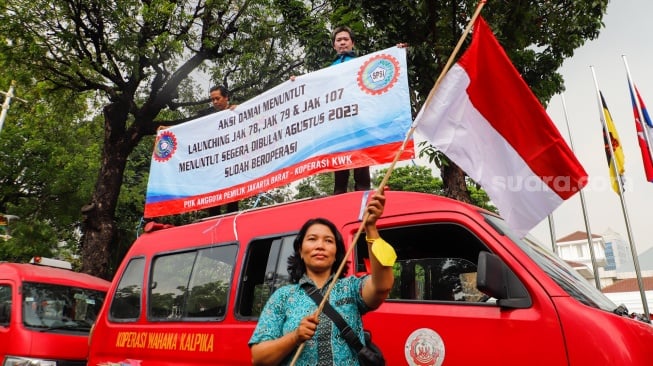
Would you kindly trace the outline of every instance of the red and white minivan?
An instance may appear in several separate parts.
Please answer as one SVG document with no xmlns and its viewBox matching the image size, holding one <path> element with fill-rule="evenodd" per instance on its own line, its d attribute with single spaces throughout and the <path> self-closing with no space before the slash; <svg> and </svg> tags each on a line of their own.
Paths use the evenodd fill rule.
<svg viewBox="0 0 653 366">
<path fill-rule="evenodd" d="M 499 217 L 473 206 L 430 194 L 388 191 L 385 213 L 377 223 L 382 237 L 395 247 L 398 257 L 395 267 L 395 285 L 388 299 L 379 309 L 364 316 L 364 327 L 372 332 L 372 339 L 382 350 L 389 365 L 485 365 L 522 366 L 653 365 L 653 327 L 648 323 L 632 319 L 559 258 L 533 241 L 514 237 Z M 296 232 L 307 219 L 319 216 L 332 220 L 340 229 L 347 245 L 357 245 L 350 258 L 350 275 L 364 273 L 368 255 L 364 237 L 353 243 L 370 192 L 354 192 L 345 194 L 284 204 L 215 217 L 180 227 L 169 227 L 150 223 L 147 231 L 136 240 L 118 269 L 91 336 L 89 365 L 251 365 L 248 342 L 262 308 L 271 293 L 288 282 L 287 261 Z"/>
<path fill-rule="evenodd" d="M 86 365 L 89 332 L 104 301 L 110 282 L 102 279 L 70 270 L 70 264 L 64 261 L 36 257 L 28 264 L 0 262 L 0 358 L 2 366 L 28 365 L 33 366 L 81 366 Z"/>
</svg>

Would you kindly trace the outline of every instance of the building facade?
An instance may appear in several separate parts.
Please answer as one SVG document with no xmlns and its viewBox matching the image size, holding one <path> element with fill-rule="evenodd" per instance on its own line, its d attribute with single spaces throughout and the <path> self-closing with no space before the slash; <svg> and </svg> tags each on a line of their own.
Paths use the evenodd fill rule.
<svg viewBox="0 0 653 366">
<path fill-rule="evenodd" d="M 603 235 L 592 234 L 592 246 L 594 250 L 594 261 L 589 250 L 588 234 L 586 232 L 578 231 L 556 240 L 556 249 L 558 256 L 567 262 L 580 274 L 591 283 L 594 284 L 594 263 L 597 266 L 601 290 L 616 304 L 625 304 L 630 312 L 643 313 L 643 303 L 634 265 L 632 252 L 628 243 L 620 234 L 609 228 Z M 638 262 L 644 286 L 646 300 L 650 311 L 653 301 L 653 248 L 638 254 Z"/>
</svg>

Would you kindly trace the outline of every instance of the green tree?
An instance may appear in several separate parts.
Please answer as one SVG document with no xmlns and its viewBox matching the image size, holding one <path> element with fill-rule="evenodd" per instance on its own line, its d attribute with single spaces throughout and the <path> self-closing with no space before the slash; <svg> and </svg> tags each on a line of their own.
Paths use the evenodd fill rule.
<svg viewBox="0 0 653 366">
<path fill-rule="evenodd" d="M 159 125 L 172 125 L 186 120 L 208 101 L 206 87 L 201 88 L 195 78 L 208 77 L 216 83 L 222 83 L 244 98 L 257 94 L 288 78 L 292 71 L 302 65 L 301 54 L 286 51 L 295 47 L 294 39 L 273 1 L 225 0 L 174 1 L 170 0 L 137 1 L 133 0 L 87 1 L 67 0 L 12 0 L 3 2 L 0 17 L 0 52 L 10 65 L 21 65 L 29 70 L 36 81 L 46 81 L 54 88 L 77 93 L 94 92 L 101 106 L 104 142 L 101 148 L 99 172 L 89 202 L 83 207 L 82 270 L 109 279 L 113 270 L 107 266 L 119 229 L 115 221 L 121 187 L 126 179 L 124 175 L 130 156 L 145 136 L 153 135 Z M 306 20 L 306 24 L 320 24 Z"/>
<path fill-rule="evenodd" d="M 292 190 L 288 184 L 284 186 L 278 187 L 266 192 L 261 193 L 255 196 L 250 197 L 245 199 L 241 201 L 240 206 L 241 209 L 248 209 L 267 206 L 280 203 L 286 202 L 292 200 Z"/>
<path fill-rule="evenodd" d="M 486 192 L 477 184 L 471 180 L 472 179 L 467 178 L 467 188 L 470 193 L 470 198 L 471 196 L 472 203 L 480 207 L 493 212 L 498 213 L 498 209 L 492 203 L 491 205 L 490 199 Z"/>
<path fill-rule="evenodd" d="M 28 71 L 20 67 L 10 68 L 0 59 L 0 68 L 7 70 L 0 82 L 2 88 L 9 85 L 10 78 L 16 80 L 15 95 L 21 99 L 13 99 L 0 135 L 0 211 L 19 217 L 9 223 L 12 238 L 0 245 L 0 259 L 24 263 L 34 256 L 56 256 L 75 262 L 74 256 L 78 251 L 80 238 L 79 223 L 79 209 L 86 201 L 92 190 L 91 182 L 99 165 L 99 146 L 97 142 L 102 130 L 95 124 L 85 121 L 88 104 L 84 95 L 72 93 L 68 90 L 50 90 L 48 83 L 34 83 Z"/>
<path fill-rule="evenodd" d="M 296 192 L 293 198 L 296 199 L 301 199 L 305 198 L 327 196 L 333 194 L 334 186 L 334 177 L 333 173 L 321 173 L 305 178 L 299 182 L 296 187 Z M 354 185 L 353 175 L 350 175 L 348 185 L 351 191 Z"/>
<path fill-rule="evenodd" d="M 414 165 L 409 165 L 404 167 L 396 167 L 391 173 L 387 185 L 390 190 L 403 191 L 410 191 L 436 194 L 443 195 L 443 187 L 442 180 L 434 176 L 431 169 L 427 167 Z M 384 168 L 374 172 L 372 178 L 374 186 L 378 187 L 387 173 L 388 169 Z"/>
<path fill-rule="evenodd" d="M 434 176 L 431 169 L 423 166 L 410 165 L 403 167 L 397 167 L 392 171 L 387 184 L 390 190 L 399 191 L 409 191 L 435 194 L 445 196 L 445 191 L 442 179 Z M 471 180 L 467 178 L 466 183 L 466 188 L 471 194 L 471 203 L 477 206 L 493 212 L 497 212 L 496 206 L 492 205 L 487 194 Z M 388 169 L 384 168 L 374 172 L 372 179 L 374 185 L 378 187 L 387 173 Z"/>
</svg>

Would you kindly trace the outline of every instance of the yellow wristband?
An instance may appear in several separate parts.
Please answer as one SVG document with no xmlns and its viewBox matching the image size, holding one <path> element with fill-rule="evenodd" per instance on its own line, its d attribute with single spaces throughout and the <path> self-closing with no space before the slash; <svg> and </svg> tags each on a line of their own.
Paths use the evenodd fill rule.
<svg viewBox="0 0 653 366">
<path fill-rule="evenodd" d="M 391 245 L 381 238 L 371 239 L 365 238 L 368 242 L 372 241 L 372 245 L 371 250 L 373 254 L 381 265 L 385 267 L 389 267 L 393 266 L 395 262 L 397 257 L 396 253 L 394 249 Z"/>
<path fill-rule="evenodd" d="M 378 238 L 370 238 L 366 236 L 366 238 L 365 238 L 367 243 L 369 244 L 373 244 L 373 242 Z"/>
</svg>

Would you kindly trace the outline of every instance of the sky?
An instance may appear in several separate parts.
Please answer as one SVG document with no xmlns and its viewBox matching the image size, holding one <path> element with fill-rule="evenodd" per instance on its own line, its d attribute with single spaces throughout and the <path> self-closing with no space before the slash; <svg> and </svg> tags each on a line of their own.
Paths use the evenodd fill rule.
<svg viewBox="0 0 653 366">
<path fill-rule="evenodd" d="M 633 241 L 638 254 L 653 247 L 653 223 L 649 217 L 653 203 L 653 183 L 646 182 L 639 147 L 637 143 L 634 120 L 623 58 L 625 54 L 632 78 L 649 110 L 649 114 L 653 113 L 653 48 L 651 44 L 652 33 L 647 29 L 653 9 L 653 0 L 611 0 L 603 19 L 604 26 L 596 39 L 589 41 L 575 51 L 571 58 L 566 59 L 559 71 L 564 79 L 566 90 L 562 95 L 553 96 L 546 110 L 564 138 L 569 142 L 569 129 L 573 145 L 573 150 L 589 176 L 589 182 L 583 192 L 590 233 L 601 235 L 610 229 L 620 234 L 627 244 L 631 244 L 625 220 L 627 216 Z M 627 190 L 624 195 L 624 206 L 609 184 L 609 172 L 603 146 L 602 131 L 595 84 L 590 66 L 593 67 L 598 85 L 604 96 L 619 135 L 625 156 L 625 176 Z M 576 194 L 553 212 L 551 223 L 546 218 L 530 232 L 548 248 L 552 246 L 551 225 L 555 234 L 556 240 L 577 231 L 587 232 L 580 196 Z M 424 139 L 415 134 L 416 144 Z M 436 171 L 433 165 L 424 164 Z M 566 106 L 566 119 L 563 99 Z"/>
<path fill-rule="evenodd" d="M 563 95 L 554 96 L 549 103 L 547 112 L 565 138 L 569 141 L 569 128 L 575 154 L 589 175 L 589 184 L 583 191 L 590 232 L 600 235 L 610 228 L 619 233 L 628 244 L 632 240 L 639 255 L 653 246 L 653 225 L 649 216 L 653 207 L 653 183 L 646 182 L 636 133 L 632 107 L 627 82 L 627 74 L 622 55 L 626 57 L 632 80 L 637 86 L 646 106 L 653 106 L 653 51 L 648 23 L 653 12 L 653 2 L 648 0 L 611 0 L 603 20 L 604 24 L 597 39 L 587 42 L 565 61 L 559 72 L 563 75 L 566 89 Z M 609 171 L 603 148 L 602 130 L 594 80 L 590 66 L 594 69 L 598 86 L 603 94 L 619 135 L 624 152 L 626 189 L 623 207 L 620 198 L 609 186 Z M 576 194 L 551 214 L 556 239 L 577 231 L 586 231 L 580 194 Z M 544 220 L 531 233 L 544 243 L 552 244 L 548 220 Z M 627 217 L 632 238 L 629 238 L 626 222 Z M 566 120 L 563 99 L 566 106 Z"/>
</svg>

